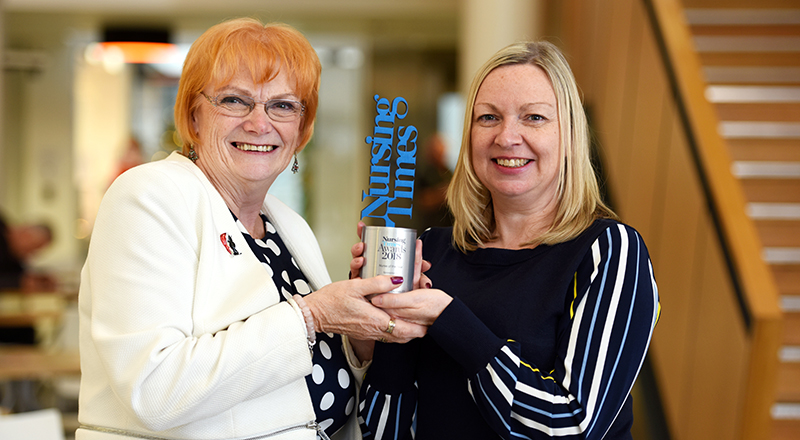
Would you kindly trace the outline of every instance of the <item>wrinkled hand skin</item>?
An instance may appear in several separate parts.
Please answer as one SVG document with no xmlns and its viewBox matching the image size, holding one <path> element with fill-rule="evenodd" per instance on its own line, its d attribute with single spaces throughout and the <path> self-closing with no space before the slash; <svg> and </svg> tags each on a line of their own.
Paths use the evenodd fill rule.
<svg viewBox="0 0 800 440">
<path fill-rule="evenodd" d="M 372 297 L 371 301 L 373 305 L 382 309 L 390 315 L 399 318 L 404 322 L 409 323 L 414 323 L 426 327 L 431 326 L 445 308 L 449 305 L 452 299 L 449 295 L 442 291 L 437 289 L 418 289 L 413 291 L 397 294 L 383 294 Z"/>
<path fill-rule="evenodd" d="M 395 319 L 395 330 L 390 334 L 385 331 L 392 316 L 384 311 L 372 305 L 365 297 L 388 292 L 396 287 L 390 276 L 379 276 L 368 279 L 355 279 L 336 282 L 328 285 L 308 295 L 304 299 L 312 314 L 316 331 L 321 332 L 344 334 L 350 337 L 355 352 L 361 361 L 371 359 L 374 341 L 383 338 L 389 342 L 402 343 L 424 336 L 428 327 Z"/>
</svg>

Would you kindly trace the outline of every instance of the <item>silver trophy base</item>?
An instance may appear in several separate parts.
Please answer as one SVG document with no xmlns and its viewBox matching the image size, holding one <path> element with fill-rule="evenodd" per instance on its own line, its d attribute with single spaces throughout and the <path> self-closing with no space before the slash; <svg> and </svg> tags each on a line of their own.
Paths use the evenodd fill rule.
<svg viewBox="0 0 800 440">
<path fill-rule="evenodd" d="M 365 245 L 363 255 L 365 260 L 361 270 L 361 278 L 368 278 L 379 275 L 403 276 L 403 283 L 389 293 L 400 293 L 413 290 L 413 285 L 416 239 L 416 230 L 404 228 L 379 226 L 367 226 L 362 229 L 362 241 Z"/>
</svg>

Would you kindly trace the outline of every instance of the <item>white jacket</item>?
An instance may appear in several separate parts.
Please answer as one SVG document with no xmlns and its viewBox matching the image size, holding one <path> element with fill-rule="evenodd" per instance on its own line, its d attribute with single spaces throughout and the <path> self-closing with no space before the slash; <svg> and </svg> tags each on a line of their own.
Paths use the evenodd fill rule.
<svg viewBox="0 0 800 440">
<path fill-rule="evenodd" d="M 76 440 L 132 438 L 217 439 L 273 438 L 277 440 L 315 439 L 315 431 L 303 426 L 316 418 L 304 377 L 313 371 L 302 314 L 294 302 L 280 301 L 278 290 L 243 238 L 225 202 L 203 173 L 186 158 L 175 152 L 167 159 L 133 168 L 116 179 L 101 203 L 82 276 L 79 298 L 80 324 L 81 382 L 79 420 L 84 427 L 78 430 Z M 315 291 L 331 282 L 314 234 L 301 217 L 271 195 L 266 198 L 263 208 Z M 361 438 L 351 419 L 347 438 Z M 230 237 L 239 256 L 223 244 Z M 354 376 L 360 381 L 364 371 L 354 370 Z"/>
</svg>

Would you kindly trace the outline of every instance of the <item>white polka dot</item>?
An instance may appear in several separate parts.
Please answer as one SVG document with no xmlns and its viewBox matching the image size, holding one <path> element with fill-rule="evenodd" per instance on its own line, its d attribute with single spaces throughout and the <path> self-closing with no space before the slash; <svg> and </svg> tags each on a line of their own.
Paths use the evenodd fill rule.
<svg viewBox="0 0 800 440">
<path fill-rule="evenodd" d="M 281 274 L 282 279 L 286 282 L 287 285 L 291 285 L 291 282 L 287 271 L 284 270 Z"/>
<path fill-rule="evenodd" d="M 262 257 L 263 256 L 267 263 L 271 263 L 271 259 L 269 257 L 266 253 L 262 253 Z"/>
<path fill-rule="evenodd" d="M 294 258 L 293 256 L 291 259 L 292 264 L 297 268 L 299 269 L 299 267 Z"/>
<path fill-rule="evenodd" d="M 259 246 L 263 248 L 267 248 L 267 244 L 261 239 L 254 239 L 254 242 Z"/>
<path fill-rule="evenodd" d="M 338 373 L 338 377 L 339 385 L 340 385 L 342 389 L 346 389 L 349 387 L 350 383 L 350 377 L 348 373 L 345 369 L 340 369 Z"/>
<path fill-rule="evenodd" d="M 266 270 L 270 278 L 271 276 L 272 278 L 273 273 L 272 269 L 268 264 L 264 263 L 262 263 L 262 265 Z"/>
<path fill-rule="evenodd" d="M 281 292 L 282 294 L 287 300 L 293 296 L 286 288 L 282 286 L 281 288 Z"/>
<path fill-rule="evenodd" d="M 273 225 L 269 222 L 265 222 L 266 230 L 268 233 L 272 233 L 272 234 L 276 233 L 276 230 Z"/>
<path fill-rule="evenodd" d="M 326 430 L 333 424 L 334 420 L 330 418 L 318 423 L 319 425 L 323 430 Z"/>
<path fill-rule="evenodd" d="M 320 365 L 316 364 L 313 366 L 312 373 L 312 378 L 314 382 L 318 385 L 320 385 L 324 380 L 325 374 L 323 369 Z"/>
<path fill-rule="evenodd" d="M 328 344 L 324 341 L 319 341 L 318 345 L 320 350 L 320 353 L 327 359 L 331 359 L 332 352 Z"/>
<path fill-rule="evenodd" d="M 355 396 L 351 396 L 346 406 L 345 413 L 345 414 L 349 416 L 352 412 L 355 406 Z"/>
<path fill-rule="evenodd" d="M 334 333 L 325 333 L 329 338 L 333 338 L 334 337 Z"/>
<path fill-rule="evenodd" d="M 280 249 L 277 244 L 273 240 L 269 239 L 266 242 L 266 246 L 276 255 L 280 255 Z"/>
<path fill-rule="evenodd" d="M 334 403 L 335 399 L 334 394 L 331 392 L 327 392 L 322 398 L 320 404 L 320 409 L 324 411 L 325 411 L 331 408 L 331 407 Z"/>
<path fill-rule="evenodd" d="M 294 284 L 295 288 L 299 294 L 303 295 L 307 294 L 311 292 L 309 285 L 303 280 L 299 279 L 294 282 Z"/>
</svg>

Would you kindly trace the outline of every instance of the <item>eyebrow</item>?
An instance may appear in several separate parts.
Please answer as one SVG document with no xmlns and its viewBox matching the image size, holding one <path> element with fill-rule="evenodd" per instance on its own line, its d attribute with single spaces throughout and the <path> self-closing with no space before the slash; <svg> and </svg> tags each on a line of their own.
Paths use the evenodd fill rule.
<svg viewBox="0 0 800 440">
<path fill-rule="evenodd" d="M 532 102 L 530 103 L 526 103 L 521 106 L 520 105 L 520 109 L 527 109 L 531 107 L 540 106 L 545 106 L 553 110 L 557 110 L 557 105 L 552 104 L 547 102 Z M 473 104 L 473 108 L 477 108 L 479 106 L 484 106 L 489 107 L 493 112 L 498 110 L 497 106 L 491 103 L 483 102 L 477 102 Z"/>
<path fill-rule="evenodd" d="M 531 102 L 523 104 L 523 107 L 528 106 L 541 105 L 545 105 L 553 107 L 555 107 L 555 105 L 551 104 L 552 103 L 542 101 L 538 101 L 536 102 Z M 496 108 L 495 104 L 487 102 L 475 102 L 474 105 L 484 105 Z"/>
<path fill-rule="evenodd" d="M 248 91 L 235 86 L 229 86 L 231 85 L 223 87 L 216 92 L 218 94 L 223 93 L 227 93 L 239 95 L 252 98 L 252 94 Z M 293 92 L 287 92 L 272 96 L 267 100 L 280 99 L 288 99 L 300 101 L 300 97 Z"/>
</svg>

